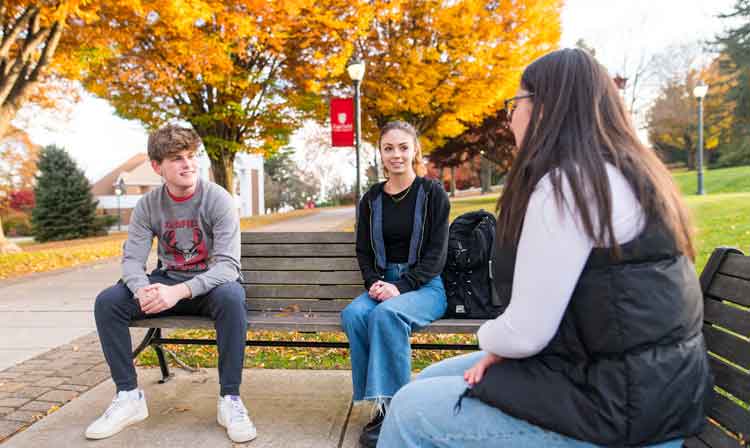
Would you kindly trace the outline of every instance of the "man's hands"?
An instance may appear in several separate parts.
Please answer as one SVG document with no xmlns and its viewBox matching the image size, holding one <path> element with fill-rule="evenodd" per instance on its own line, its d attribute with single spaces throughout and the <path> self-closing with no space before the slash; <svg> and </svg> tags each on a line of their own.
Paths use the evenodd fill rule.
<svg viewBox="0 0 750 448">
<path fill-rule="evenodd" d="M 147 314 L 155 314 L 170 309 L 180 300 L 191 296 L 191 292 L 188 286 L 183 283 L 171 286 L 157 283 L 145 287 L 139 288 L 134 295 L 139 302 L 142 311 Z"/>
<path fill-rule="evenodd" d="M 469 369 L 465 371 L 464 376 L 465 380 L 471 387 L 480 382 L 487 368 L 492 365 L 501 362 L 503 358 L 493 354 L 489 353 Z"/>
<path fill-rule="evenodd" d="M 374 299 L 378 301 L 384 301 L 400 295 L 400 292 L 396 286 L 390 283 L 379 280 L 373 284 L 369 290 L 369 296 Z"/>
</svg>

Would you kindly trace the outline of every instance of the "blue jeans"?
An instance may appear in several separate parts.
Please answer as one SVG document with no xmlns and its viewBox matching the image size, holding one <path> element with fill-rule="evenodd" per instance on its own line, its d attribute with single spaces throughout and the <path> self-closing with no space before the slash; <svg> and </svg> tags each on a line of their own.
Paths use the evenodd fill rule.
<svg viewBox="0 0 750 448">
<path fill-rule="evenodd" d="M 341 313 L 342 326 L 349 340 L 353 385 L 353 400 L 375 400 L 392 397 L 401 387 L 409 382 L 411 377 L 411 357 L 410 336 L 412 332 L 443 316 L 447 306 L 447 301 L 441 277 L 437 276 L 417 290 L 405 293 L 380 303 L 373 299 L 365 292 L 352 301 Z M 389 263 L 385 275 L 385 281 L 397 281 L 407 270 L 409 265 Z"/>
<path fill-rule="evenodd" d="M 592 448 L 598 446 L 549 431 L 513 417 L 476 399 L 464 398 L 459 414 L 454 414 L 454 408 L 459 396 L 467 386 L 463 379 L 464 371 L 471 367 L 485 355 L 482 351 L 440 361 L 428 367 L 420 373 L 414 381 L 401 389 L 392 400 L 380 433 L 378 447 L 384 448 L 401 447 L 498 447 L 503 446 L 514 447 Z M 651 446 L 651 448 L 681 448 L 683 440 L 679 439 Z"/>
</svg>

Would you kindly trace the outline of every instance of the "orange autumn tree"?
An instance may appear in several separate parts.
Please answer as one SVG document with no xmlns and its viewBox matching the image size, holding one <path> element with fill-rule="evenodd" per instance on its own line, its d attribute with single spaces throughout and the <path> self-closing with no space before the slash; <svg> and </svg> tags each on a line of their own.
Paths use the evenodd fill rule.
<svg viewBox="0 0 750 448">
<path fill-rule="evenodd" d="M 37 172 L 37 163 L 39 155 L 40 147 L 32 142 L 27 132 L 12 127 L 0 140 L 0 211 L 6 211 L 10 206 L 11 196 L 14 191 L 25 190 L 33 190 L 34 178 Z"/>
<path fill-rule="evenodd" d="M 50 66 L 65 28 L 65 22 L 71 14 L 78 14 L 83 21 L 86 15 L 81 12 L 82 1 L 69 0 L 49 1 L 27 1 L 11 0 L 0 2 L 0 136 L 13 136 L 14 131 L 11 124 L 20 108 L 29 101 L 34 101 L 45 107 L 51 106 L 55 101 L 54 95 L 48 95 L 50 89 L 55 89 L 55 79 L 51 77 Z M 0 223 L 0 253 L 19 251 L 17 247 L 6 240 Z"/>
<path fill-rule="evenodd" d="M 441 0 L 374 0 L 354 2 L 342 14 L 355 14 L 362 20 L 359 28 L 337 30 L 342 53 L 359 52 L 366 62 L 367 69 L 362 85 L 363 124 L 365 136 L 373 141 L 380 126 L 393 119 L 404 119 L 415 125 L 422 135 L 422 145 L 427 152 L 497 112 L 502 106 L 503 99 L 512 96 L 517 87 L 522 69 L 536 58 L 556 48 L 560 37 L 560 0 L 524 0 L 502 1 L 468 0 L 448 2 Z M 351 94 L 344 64 L 333 68 L 321 53 L 302 48 L 303 55 L 296 53 L 290 56 L 298 60 L 297 67 L 316 67 L 309 84 L 313 89 L 330 94 Z"/>
<path fill-rule="evenodd" d="M 326 9 L 321 17 L 303 14 L 303 10 L 316 4 L 313 0 L 286 1 L 236 0 L 229 2 L 206 0 L 181 1 L 165 0 L 141 0 L 137 2 L 123 2 L 98 8 L 96 24 L 82 26 L 80 32 L 69 34 L 75 38 L 68 43 L 78 51 L 72 51 L 66 65 L 71 76 L 82 71 L 81 81 L 88 90 L 108 100 L 121 116 L 139 120 L 152 128 L 174 119 L 189 122 L 201 136 L 212 165 L 214 180 L 231 191 L 235 155 L 241 151 L 271 153 L 285 143 L 290 133 L 308 116 L 321 108 L 315 96 L 298 87 L 310 73 L 291 70 L 285 51 L 292 43 L 310 48 L 315 43 L 318 52 L 339 57 L 333 47 L 334 41 L 320 38 L 331 29 L 347 28 L 358 21 L 357 17 L 339 17 Z M 315 35 L 306 36 L 299 33 L 302 28 L 320 29 Z M 102 28 L 106 24 L 110 30 L 104 33 L 85 32 Z"/>
<path fill-rule="evenodd" d="M 721 70 L 722 65 L 730 63 L 725 55 L 720 55 L 702 70 L 692 70 L 668 80 L 661 88 L 659 94 L 647 114 L 648 137 L 655 149 L 665 152 L 670 151 L 685 151 L 688 169 L 695 169 L 698 133 L 697 100 L 692 93 L 694 88 L 701 80 L 710 86 L 707 96 L 704 99 L 704 149 L 712 151 L 722 144 L 728 141 L 735 118 L 734 113 L 734 101 L 728 98 L 728 93 L 737 83 L 734 73 L 730 70 Z"/>
</svg>

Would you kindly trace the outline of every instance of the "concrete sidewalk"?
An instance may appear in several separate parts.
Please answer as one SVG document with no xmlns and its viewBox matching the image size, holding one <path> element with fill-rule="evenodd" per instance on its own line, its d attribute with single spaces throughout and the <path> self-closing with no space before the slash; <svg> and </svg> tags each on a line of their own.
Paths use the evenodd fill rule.
<svg viewBox="0 0 750 448">
<path fill-rule="evenodd" d="M 173 379 L 162 385 L 156 383 L 160 375 L 158 369 L 139 369 L 139 380 L 147 398 L 150 416 L 146 421 L 131 427 L 109 439 L 98 441 L 87 441 L 84 436 L 85 428 L 107 408 L 114 394 L 114 385 L 108 380 L 2 444 L 2 448 L 75 447 L 95 446 L 99 448 L 112 447 L 226 447 L 235 446 L 292 448 L 297 447 L 357 447 L 359 433 L 369 417 L 369 405 L 351 405 L 351 380 L 349 371 L 276 370 L 245 369 L 241 393 L 258 430 L 258 439 L 244 445 L 233 445 L 226 436 L 226 431 L 216 423 L 217 372 L 213 368 L 190 374 L 177 368 Z"/>
<path fill-rule="evenodd" d="M 116 261 L 54 273 L 35 275 L 30 279 L 18 279 L 0 283 L 0 371 L 56 347 L 67 343 L 78 337 L 91 333 L 95 328 L 93 313 L 93 305 L 98 292 L 116 282 L 120 277 L 120 263 Z"/>
<path fill-rule="evenodd" d="M 354 207 L 341 207 L 337 208 L 322 208 L 319 212 L 309 216 L 305 216 L 286 220 L 276 223 L 257 228 L 250 230 L 253 232 L 310 232 L 339 231 L 343 228 L 348 227 L 353 227 L 355 218 L 355 212 Z"/>
</svg>

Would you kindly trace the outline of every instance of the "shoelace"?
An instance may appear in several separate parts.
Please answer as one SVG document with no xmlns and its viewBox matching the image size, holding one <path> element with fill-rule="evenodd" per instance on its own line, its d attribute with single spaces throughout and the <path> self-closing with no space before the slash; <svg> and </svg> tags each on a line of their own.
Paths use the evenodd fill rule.
<svg viewBox="0 0 750 448">
<path fill-rule="evenodd" d="M 244 421 L 248 418 L 247 415 L 247 411 L 241 401 L 230 400 L 232 412 L 231 413 L 230 420 L 233 422 L 240 422 Z"/>
</svg>

